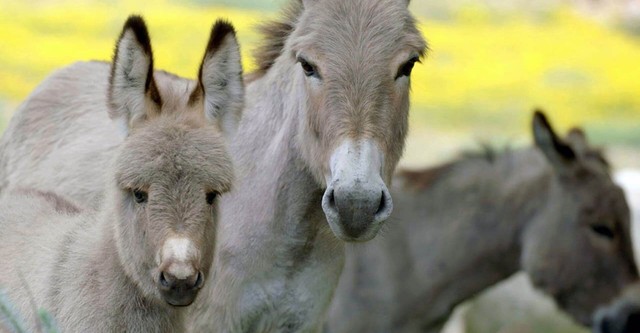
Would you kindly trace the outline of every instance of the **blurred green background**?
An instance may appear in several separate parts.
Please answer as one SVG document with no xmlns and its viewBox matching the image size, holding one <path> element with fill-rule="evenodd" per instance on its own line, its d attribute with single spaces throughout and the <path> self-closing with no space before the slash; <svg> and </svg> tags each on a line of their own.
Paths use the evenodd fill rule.
<svg viewBox="0 0 640 333">
<path fill-rule="evenodd" d="M 536 1 L 514 0 L 411 0 L 411 6 L 432 49 L 427 58 L 414 70 L 411 118 L 411 132 L 403 165 L 413 167 L 444 161 L 473 146 L 479 141 L 500 146 L 517 146 L 530 142 L 529 124 L 532 108 L 545 108 L 554 123 L 563 130 L 575 125 L 583 126 L 594 142 L 607 146 L 615 167 L 631 167 L 640 165 L 640 38 L 640 0 L 546 0 Z M 212 0 L 160 1 L 48 0 L 16 1 L 0 0 L 0 129 L 5 127 L 13 111 L 37 84 L 55 69 L 78 60 L 109 60 L 117 36 L 126 17 L 133 12 L 144 15 L 150 27 L 157 67 L 189 77 L 195 77 L 211 24 L 218 16 L 230 19 L 239 31 L 246 69 L 254 68 L 250 53 L 259 37 L 253 29 L 256 24 L 277 14 L 284 0 Z M 465 308 L 463 319 L 467 332 L 579 332 L 568 319 L 556 316 L 550 304 L 529 302 L 530 296 L 498 293 L 498 297 L 492 293 Z M 537 306 L 545 310 L 533 311 Z"/>
<path fill-rule="evenodd" d="M 424 162 L 449 158 L 453 152 L 447 149 L 478 140 L 501 143 L 527 141 L 530 110 L 536 106 L 546 108 L 555 122 L 565 129 L 574 124 L 584 125 L 593 139 L 602 144 L 626 147 L 640 144 L 640 98 L 638 80 L 640 76 L 640 42 L 633 36 L 634 28 L 623 29 L 624 16 L 616 6 L 588 8 L 591 2 L 601 4 L 611 2 L 603 0 L 565 1 L 518 1 L 413 0 L 411 6 L 432 49 L 427 59 L 416 69 L 413 81 L 412 127 L 414 140 L 410 141 L 406 163 L 416 165 Z M 211 23 L 218 17 L 227 17 L 237 26 L 245 55 L 249 54 L 258 37 L 253 28 L 258 22 L 274 16 L 284 0 L 108 1 L 93 0 L 75 1 L 54 1 L 38 0 L 27 2 L 1 0 L 0 5 L 0 104 L 2 127 L 18 103 L 52 70 L 77 60 L 110 59 L 115 38 L 128 13 L 141 13 L 146 17 L 151 29 L 158 67 L 191 77 L 195 75 Z M 427 138 L 441 146 L 433 149 L 434 154 L 425 154 L 422 142 Z M 248 69 L 252 69 L 252 60 L 247 56 L 245 62 Z"/>
</svg>

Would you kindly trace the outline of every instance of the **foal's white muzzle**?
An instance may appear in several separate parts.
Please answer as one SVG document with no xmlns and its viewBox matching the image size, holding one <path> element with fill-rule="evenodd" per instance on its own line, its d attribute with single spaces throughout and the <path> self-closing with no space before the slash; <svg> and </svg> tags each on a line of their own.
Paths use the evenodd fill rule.
<svg viewBox="0 0 640 333">
<path fill-rule="evenodd" d="M 384 221 L 389 217 L 393 209 L 393 203 L 389 192 L 381 176 L 384 159 L 383 155 L 375 143 L 369 140 L 353 141 L 347 140 L 334 151 L 330 159 L 330 174 L 326 176 L 327 187 L 322 200 L 322 207 L 332 231 L 341 239 L 347 241 L 366 241 L 372 239 L 376 235 Z"/>
<path fill-rule="evenodd" d="M 204 282 L 204 277 L 202 272 L 198 268 L 197 263 L 200 255 L 198 250 L 189 239 L 181 237 L 174 237 L 166 240 L 159 254 L 159 270 L 156 280 L 157 287 L 165 301 L 169 304 L 176 306 L 185 306 L 189 305 L 193 302 Z"/>
</svg>

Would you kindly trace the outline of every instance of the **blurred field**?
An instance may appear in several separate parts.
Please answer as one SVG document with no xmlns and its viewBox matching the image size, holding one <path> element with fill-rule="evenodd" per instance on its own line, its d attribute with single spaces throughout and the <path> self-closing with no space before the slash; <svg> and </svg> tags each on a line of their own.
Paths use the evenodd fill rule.
<svg viewBox="0 0 640 333">
<path fill-rule="evenodd" d="M 542 7 L 535 10 L 502 13 L 472 2 L 447 11 L 426 1 L 413 1 L 412 6 L 420 17 L 422 30 L 429 40 L 432 50 L 422 66 L 417 66 L 413 80 L 412 126 L 416 138 L 438 136 L 456 143 L 479 139 L 498 143 L 526 138 L 531 108 L 538 106 L 551 110 L 553 120 L 565 128 L 573 124 L 584 124 L 599 143 L 621 145 L 640 145 L 640 98 L 637 79 L 640 75 L 640 42 L 614 29 L 594 22 L 563 6 Z M 258 22 L 275 15 L 272 9 L 278 8 L 283 1 L 263 1 L 254 6 L 253 1 L 212 1 L 208 6 L 201 0 L 180 3 L 169 1 L 115 1 L 109 3 L 95 0 L 73 1 L 68 0 L 24 2 L 1 0 L 0 5 L 0 97 L 5 122 L 15 105 L 52 70 L 77 60 L 110 59 L 113 44 L 128 13 L 143 13 L 150 26 L 158 67 L 191 77 L 195 75 L 211 24 L 218 17 L 230 18 L 237 27 L 245 55 L 249 53 L 258 37 L 252 28 Z M 420 163 L 428 159 L 413 156 L 429 155 L 410 145 L 409 163 Z M 246 69 L 252 69 L 251 57 L 245 57 Z"/>
<path fill-rule="evenodd" d="M 512 5 L 497 9 L 484 2 L 458 0 L 444 1 L 413 0 L 411 5 L 432 48 L 429 56 L 414 70 L 411 123 L 412 130 L 403 164 L 413 166 L 445 160 L 478 141 L 490 142 L 502 146 L 529 143 L 529 123 L 532 107 L 542 107 L 548 110 L 553 121 L 563 129 L 578 124 L 584 125 L 589 135 L 598 143 L 612 147 L 615 166 L 640 165 L 640 157 L 635 147 L 640 147 L 640 41 L 612 26 L 591 20 L 563 4 L 549 0 L 533 3 L 526 1 L 504 2 Z M 218 16 L 231 20 L 238 29 L 247 70 L 254 66 L 249 54 L 258 38 L 253 29 L 257 23 L 275 16 L 283 1 L 224 0 L 158 1 L 45 0 L 25 1 L 0 0 L 0 130 L 4 127 L 20 101 L 53 70 L 78 60 L 110 60 L 115 39 L 129 13 L 143 13 L 150 27 L 157 67 L 195 78 L 211 25 Z M 519 315 L 529 313 L 536 332 L 576 332 L 567 318 L 550 319 L 547 312 L 532 312 L 524 306 Z M 501 308 L 496 304 L 508 304 L 489 297 L 473 306 L 480 309 L 470 316 L 469 332 L 497 332 L 485 310 Z M 514 329 L 503 332 L 530 332 Z M 519 306 L 506 306 L 516 311 Z"/>
</svg>

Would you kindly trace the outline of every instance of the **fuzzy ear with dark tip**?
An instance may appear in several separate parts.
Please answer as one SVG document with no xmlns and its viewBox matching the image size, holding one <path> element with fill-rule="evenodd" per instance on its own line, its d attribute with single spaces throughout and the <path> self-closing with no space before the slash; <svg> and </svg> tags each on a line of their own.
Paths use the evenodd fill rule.
<svg viewBox="0 0 640 333">
<path fill-rule="evenodd" d="M 244 86 L 242 74 L 243 72 L 240 51 L 234 27 L 226 21 L 219 20 L 214 24 L 199 73 L 199 86 L 192 96 L 192 100 L 201 98 L 204 103 L 205 116 L 210 122 L 216 122 L 225 135 L 230 135 L 234 133 L 239 123 L 244 103 Z"/>
<path fill-rule="evenodd" d="M 535 144 L 544 154 L 555 170 L 562 174 L 566 174 L 570 170 L 577 160 L 576 152 L 571 147 L 557 136 L 543 112 L 539 110 L 534 111 L 533 124 L 533 132 Z"/>
<path fill-rule="evenodd" d="M 146 117 L 146 113 L 152 108 L 158 108 L 161 102 L 159 93 L 153 77 L 153 58 L 149 34 L 145 23 L 141 16 L 132 15 L 127 19 L 116 45 L 109 82 L 108 99 L 110 108 L 109 113 L 111 118 L 118 123 L 120 128 L 126 136 L 133 125 Z"/>
</svg>

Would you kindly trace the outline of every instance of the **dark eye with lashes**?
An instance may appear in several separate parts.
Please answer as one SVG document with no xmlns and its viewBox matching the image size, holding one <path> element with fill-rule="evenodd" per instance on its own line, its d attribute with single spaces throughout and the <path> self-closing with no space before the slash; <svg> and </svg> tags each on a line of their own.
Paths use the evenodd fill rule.
<svg viewBox="0 0 640 333">
<path fill-rule="evenodd" d="M 301 66 L 306 77 L 315 77 L 319 78 L 319 75 L 317 71 L 315 66 L 304 58 L 299 56 L 297 59 Z"/>
<path fill-rule="evenodd" d="M 132 194 L 135 202 L 139 204 L 141 204 L 147 202 L 148 198 L 148 196 L 147 192 L 144 191 L 139 189 L 136 189 L 132 191 Z"/>
<path fill-rule="evenodd" d="M 206 193 L 206 201 L 208 205 L 213 205 L 213 204 L 215 200 L 218 196 L 218 192 L 213 191 Z"/>
<path fill-rule="evenodd" d="M 417 56 L 410 59 L 406 62 L 399 68 L 395 79 L 397 79 L 405 76 L 409 77 L 416 62 L 419 62 L 419 56 L 418 58 Z"/>
</svg>

